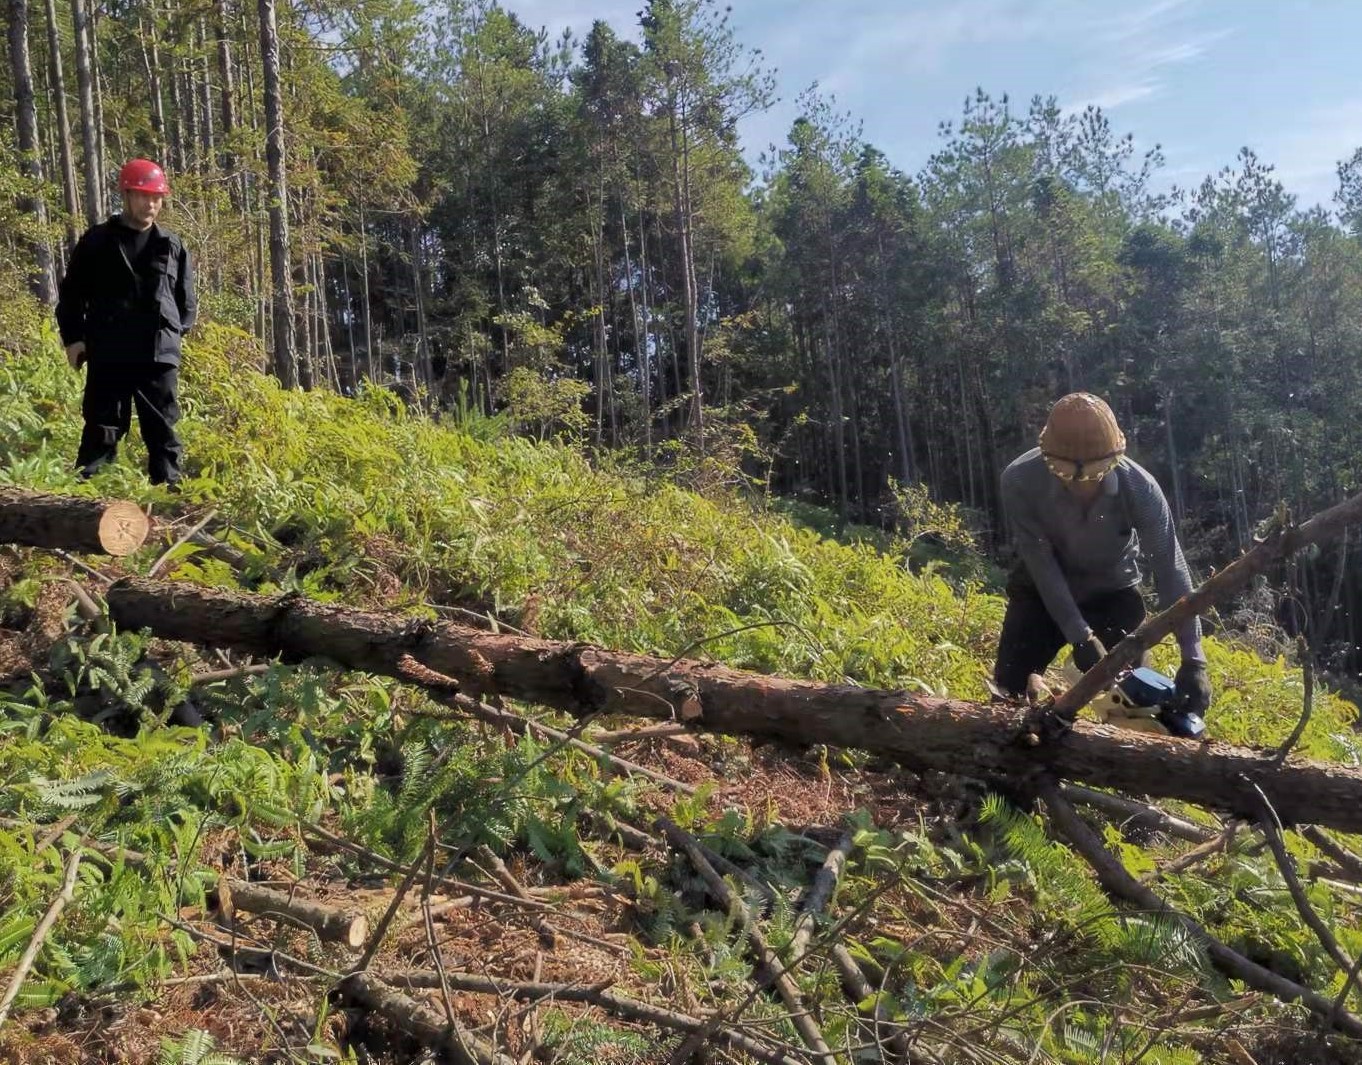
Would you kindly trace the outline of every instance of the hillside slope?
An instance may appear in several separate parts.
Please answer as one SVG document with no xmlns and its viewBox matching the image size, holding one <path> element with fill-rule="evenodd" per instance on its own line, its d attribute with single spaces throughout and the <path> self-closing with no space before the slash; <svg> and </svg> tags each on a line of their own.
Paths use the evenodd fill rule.
<svg viewBox="0 0 1362 1065">
<path fill-rule="evenodd" d="M 210 732 L 161 726 L 194 674 L 218 667 L 189 651 L 131 635 L 98 635 L 67 615 L 66 561 L 0 548 L 0 672 L 11 678 L 0 724 L 0 980 L 12 967 L 62 880 L 67 855 L 84 853 L 73 901 L 42 949 L 2 1040 L 12 1060 L 39 1061 L 77 1046 L 83 1060 L 151 1060 L 166 1027 L 100 989 L 131 984 L 183 1029 L 208 1029 L 245 1060 L 415 1060 L 384 1024 L 327 1005 L 327 980 L 274 963 L 282 978 L 236 984 L 197 940 L 226 937 L 216 888 L 220 875 L 280 881 L 305 894 L 363 904 L 378 925 L 401 879 L 382 863 L 415 861 L 436 839 L 467 880 L 498 881 L 492 860 L 463 852 L 485 844 L 554 905 L 555 947 L 528 913 L 503 902 L 451 907 L 439 918 L 450 966 L 512 979 L 604 980 L 694 1016 L 742 1004 L 749 972 L 741 942 L 687 864 L 642 830 L 663 810 L 729 858 L 773 897 L 767 934 L 778 949 L 793 935 L 792 907 L 844 830 L 856 846 L 836 904 L 846 927 L 819 933 L 798 977 L 831 1047 L 874 1049 L 839 987 L 831 945 L 842 937 L 882 990 L 881 1005 L 945 1060 L 1222 1061 L 1231 1040 L 1265 1061 L 1314 1027 L 1303 1015 L 1227 985 L 1173 925 L 1115 911 L 1080 860 L 1047 839 L 1040 822 L 957 781 L 911 779 L 853 752 L 788 752 L 696 737 L 621 739 L 620 751 L 699 791 L 606 775 L 599 760 L 475 727 L 397 683 L 278 665 L 194 688 Z M 183 544 L 162 565 L 175 578 L 446 616 L 663 655 L 709 656 L 744 668 L 981 698 L 1001 601 L 863 545 L 836 544 L 731 494 L 695 495 L 650 472 L 509 436 L 493 419 L 433 424 L 386 394 L 286 393 L 256 371 L 250 339 L 210 326 L 187 357 L 185 426 L 192 480 L 178 499 L 146 487 L 132 455 L 85 486 L 68 469 L 78 433 L 79 387 L 48 334 L 0 362 L 0 479 L 34 488 L 138 498 L 169 523 L 163 540 L 103 571 L 143 573 L 213 508 L 211 528 L 245 555 L 240 569 Z M 1345 977 L 1297 916 L 1272 859 L 1246 830 L 1158 889 L 1244 953 L 1320 990 L 1341 990 Z M 484 1034 L 519 1052 L 536 1039 L 555 1060 L 665 1060 L 681 1037 L 556 1002 L 527 1015 L 507 1006 Z M 1215 732 L 1238 743 L 1280 743 L 1300 715 L 1300 672 L 1211 640 Z M 432 951 L 417 900 L 443 898 L 434 879 L 407 892 L 380 963 L 428 970 Z M 1356 761 L 1352 706 L 1321 692 L 1301 747 L 1316 757 Z M 1358 895 L 1315 880 L 1310 895 L 1350 958 L 1362 950 Z M 354 959 L 262 918 L 237 933 L 340 972 Z M 1106 827 L 1131 872 L 1152 873 L 1187 845 L 1162 834 L 1127 837 Z M 760 995 L 743 1010 L 754 1039 L 800 1046 L 786 1006 Z M 489 1023 L 488 999 L 460 991 L 449 1006 L 467 1026 Z M 1317 1043 L 1309 1060 L 1353 1060 L 1351 1048 Z M 1290 837 L 1296 858 L 1332 869 L 1307 841 Z M 140 853 L 138 862 L 109 857 L 120 846 Z M 1179 811 L 1217 833 L 1207 814 Z"/>
</svg>

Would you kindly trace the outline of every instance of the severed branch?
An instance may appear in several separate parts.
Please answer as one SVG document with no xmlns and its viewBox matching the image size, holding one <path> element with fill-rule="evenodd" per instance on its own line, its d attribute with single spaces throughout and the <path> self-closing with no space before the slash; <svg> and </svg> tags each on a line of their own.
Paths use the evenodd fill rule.
<svg viewBox="0 0 1362 1065">
<path fill-rule="evenodd" d="M 853 846 L 852 836 L 849 832 L 844 834 L 830 851 L 816 874 L 796 920 L 794 932 L 785 953 L 791 960 L 791 968 L 795 968 L 804 957 L 814 934 L 818 917 L 830 904 Z"/>
<path fill-rule="evenodd" d="M 1204 843 L 1216 837 L 1216 832 L 1168 813 L 1154 806 L 1070 783 L 1062 783 L 1059 790 L 1069 801 L 1092 807 L 1120 820 L 1158 831 L 1195 843 Z"/>
<path fill-rule="evenodd" d="M 404 878 L 370 939 L 366 948 L 356 967 L 358 972 L 363 973 L 368 968 L 381 946 L 383 939 L 403 900 L 422 871 L 422 863 L 432 859 L 435 848 L 435 837 L 431 834 L 421 855 L 413 865 L 407 869 Z M 434 878 L 427 872 L 426 883 L 428 889 L 432 883 Z"/>
<path fill-rule="evenodd" d="M 835 1059 L 819 1027 L 805 1006 L 797 984 L 776 953 L 769 945 L 741 901 L 736 899 L 726 883 L 709 861 L 697 840 L 665 816 L 655 822 L 671 845 L 685 854 L 704 880 L 712 895 L 734 918 L 747 936 L 750 950 L 757 964 L 759 986 L 772 986 L 791 1012 L 791 1021 L 808 1047 L 827 1065 L 835 1065 Z"/>
<path fill-rule="evenodd" d="M 1231 820 L 1220 834 L 1186 852 L 1161 869 L 1142 875 L 1140 881 L 1147 884 L 1152 881 L 1183 872 L 1213 856 L 1226 851 L 1240 827 L 1238 821 Z"/>
<path fill-rule="evenodd" d="M 368 934 L 369 921 L 364 914 L 344 912 L 318 902 L 233 878 L 226 878 L 219 883 L 219 896 L 224 914 L 229 918 L 238 910 L 262 916 L 282 916 L 312 930 L 322 942 L 338 943 L 353 949 L 364 947 Z"/>
<path fill-rule="evenodd" d="M 394 989 L 372 974 L 361 972 L 350 974 L 339 983 L 338 989 L 344 999 L 383 1017 L 404 1033 L 427 1047 L 444 1053 L 457 1065 L 515 1065 L 515 1061 L 457 1025 L 448 1023 L 429 1007 Z"/>
<path fill-rule="evenodd" d="M 4 994 L 0 999 L 0 1027 L 2 1027 L 37 957 L 40 948 L 67 904 L 73 899 L 75 884 L 81 860 L 81 850 L 78 845 L 72 852 L 68 860 L 61 889 L 35 928 L 25 949 L 21 956 Z"/>
<path fill-rule="evenodd" d="M 1268 537 L 1167 609 L 1148 620 L 1110 649 L 1106 657 L 1081 677 L 1078 682 L 1055 700 L 1052 712 L 1059 718 L 1072 721 L 1080 710 L 1111 685 L 1122 669 L 1138 662 L 1142 653 L 1176 630 L 1183 622 L 1237 592 L 1276 561 L 1311 545 L 1329 541 L 1343 534 L 1348 526 L 1362 521 L 1362 494 L 1357 494 L 1301 524 L 1278 528 Z"/>
<path fill-rule="evenodd" d="M 420 872 L 420 865 L 407 866 L 337 835 L 311 822 L 299 821 L 300 827 L 306 835 L 313 837 L 312 842 L 326 848 L 342 851 L 363 859 L 388 872 L 406 875 Z M 432 880 L 433 885 L 442 889 L 492 901 L 510 904 L 526 909 L 552 912 L 553 906 L 531 899 L 522 899 L 469 882 L 445 876 L 436 876 Z"/>
<path fill-rule="evenodd" d="M 1103 887 L 1110 895 L 1131 902 L 1151 914 L 1164 916 L 1180 924 L 1202 948 L 1219 970 L 1251 987 L 1271 994 L 1284 1001 L 1299 1001 L 1328 1024 L 1355 1038 L 1362 1038 L 1362 1019 L 1345 1011 L 1335 1012 L 1333 1002 L 1324 996 L 1250 960 L 1217 940 L 1193 918 L 1174 909 L 1152 890 L 1132 877 L 1119 860 L 1107 850 L 1101 838 L 1089 827 L 1052 783 L 1043 783 L 1038 793 L 1045 802 L 1056 830 L 1089 862 Z"/>
<path fill-rule="evenodd" d="M 146 574 L 150 578 L 156 578 L 169 562 L 176 551 L 186 544 L 191 542 L 196 534 L 200 533 L 216 516 L 217 512 L 216 508 L 211 508 L 205 516 L 187 532 L 179 538 L 157 558 Z"/>
<path fill-rule="evenodd" d="M 479 856 L 488 867 L 495 878 L 507 892 L 525 901 L 532 898 L 499 857 L 487 845 L 478 847 Z M 541 914 L 536 914 L 531 917 L 531 925 L 549 948 L 556 945 L 558 938 L 557 932 Z"/>
<path fill-rule="evenodd" d="M 1362 883 L 1362 858 L 1345 848 L 1319 828 L 1312 825 L 1301 828 L 1301 834 L 1331 859 L 1353 880 Z"/>
<path fill-rule="evenodd" d="M 1354 963 L 1344 952 L 1332 932 L 1315 911 L 1308 898 L 1296 872 L 1284 842 L 1282 825 L 1266 796 L 1255 785 L 1254 789 L 1258 796 L 1260 808 L 1260 824 L 1267 842 L 1302 921 L 1313 931 L 1324 949 L 1346 975 L 1352 971 Z"/>
<path fill-rule="evenodd" d="M 467 992 L 508 997 L 524 1001 L 552 1000 L 590 1004 L 624 1020 L 639 1022 L 693 1034 L 705 1029 L 706 1020 L 630 998 L 601 985 L 504 981 L 463 972 L 448 971 L 443 975 L 450 988 Z M 769 1065 L 801 1065 L 803 1058 L 754 1039 L 731 1027 L 720 1027 L 711 1034 L 715 1040 Z M 439 987 L 439 977 L 437 973 L 417 971 L 393 971 L 380 973 L 383 979 L 394 986 L 414 989 Z"/>
<path fill-rule="evenodd" d="M 1302 712 L 1294 729 L 1273 757 L 1273 764 L 1279 766 L 1283 764 L 1289 754 L 1303 734 L 1312 716 L 1314 695 L 1314 668 L 1309 646 L 1304 637 L 1299 637 L 1298 642 L 1298 657 L 1302 665 L 1304 687 Z"/>
<path fill-rule="evenodd" d="M 192 674 L 189 679 L 190 686 L 201 686 L 236 679 L 242 677 L 264 675 L 273 667 L 268 663 L 254 663 L 244 665 Z"/>
<path fill-rule="evenodd" d="M 685 725 L 678 722 L 609 731 L 592 732 L 585 737 L 593 743 L 609 745 L 652 738 L 672 738 L 694 733 Z"/>
<path fill-rule="evenodd" d="M 784 953 L 790 960 L 791 969 L 796 968 L 806 956 L 814 933 L 817 915 L 829 906 L 853 846 L 852 836 L 848 831 L 828 852 L 802 905 L 791 941 Z M 914 1055 L 909 1038 L 900 1026 L 893 1025 L 879 1001 L 879 997 L 844 943 L 838 938 L 830 946 L 832 961 L 839 974 L 844 991 L 857 1008 L 870 1014 L 869 1020 L 874 1024 L 877 1043 L 881 1040 L 880 1031 L 881 1025 L 889 1031 L 888 1038 L 882 1041 L 900 1060 L 911 1061 Z"/>
<path fill-rule="evenodd" d="M 428 668 L 407 654 L 399 660 L 399 678 L 424 688 L 443 704 L 484 722 L 505 728 L 516 735 L 529 734 L 563 743 L 599 761 L 616 772 L 642 776 L 683 794 L 694 795 L 698 791 L 695 787 L 649 768 L 619 757 L 610 752 L 553 727 L 533 720 L 503 707 L 496 707 L 461 693 L 457 681 Z M 409 708 L 406 712 L 414 716 L 432 716 Z"/>
</svg>

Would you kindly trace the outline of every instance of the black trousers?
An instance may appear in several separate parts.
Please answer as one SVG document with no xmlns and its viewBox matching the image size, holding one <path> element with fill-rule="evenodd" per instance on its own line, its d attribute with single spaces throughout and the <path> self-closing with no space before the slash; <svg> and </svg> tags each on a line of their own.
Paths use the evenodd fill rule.
<svg viewBox="0 0 1362 1065">
<path fill-rule="evenodd" d="M 173 483 L 179 480 L 183 447 L 174 430 L 181 414 L 178 403 L 178 367 L 150 362 L 94 362 L 88 364 L 82 411 L 85 424 L 76 461 L 82 475 L 89 476 L 115 459 L 119 442 L 130 431 L 132 411 L 136 409 L 140 431 L 148 452 L 148 473 L 152 484 Z"/>
<path fill-rule="evenodd" d="M 1025 693 L 1028 676 L 1033 673 L 1042 674 L 1067 642 L 1034 588 L 1010 588 L 994 672 L 994 683 L 1004 692 L 1019 695 Z M 1132 587 L 1097 596 L 1078 604 L 1084 618 L 1108 650 L 1140 625 L 1146 616 L 1146 608 L 1138 588 Z"/>
</svg>

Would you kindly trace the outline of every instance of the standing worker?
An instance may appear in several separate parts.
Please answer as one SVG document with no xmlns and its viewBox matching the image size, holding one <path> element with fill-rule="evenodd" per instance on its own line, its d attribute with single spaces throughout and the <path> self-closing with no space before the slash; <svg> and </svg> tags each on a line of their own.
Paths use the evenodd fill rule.
<svg viewBox="0 0 1362 1065">
<path fill-rule="evenodd" d="M 174 490 L 181 476 L 182 445 L 174 430 L 180 414 L 177 396 L 182 337 L 195 324 L 196 302 L 190 258 L 180 238 L 155 222 L 170 190 L 162 167 L 146 159 L 131 159 L 118 174 L 124 210 L 87 230 L 74 249 L 60 288 L 56 317 L 71 368 L 88 367 L 82 409 L 85 424 L 76 461 L 82 479 L 115 460 L 119 441 L 129 432 L 134 405 L 148 454 L 148 472 L 152 484 L 164 484 Z"/>
<path fill-rule="evenodd" d="M 1001 476 L 1001 499 L 1007 526 L 1020 560 L 1007 585 L 1008 600 L 994 673 L 995 684 L 1006 693 L 1021 695 L 1031 673 L 1043 674 L 1065 643 L 1071 644 L 1074 665 L 1084 673 L 1104 657 L 1108 648 L 1137 628 L 1145 618 L 1138 559 L 1148 559 L 1163 610 L 1193 589 L 1167 500 L 1153 476 L 1125 455 L 1126 441 L 1109 406 L 1100 397 L 1076 392 L 1055 402 L 1036 447 L 1012 461 Z M 1197 617 L 1191 617 L 1175 633 L 1183 661 L 1175 677 L 1177 710 L 1202 716 L 1212 699 Z"/>
</svg>

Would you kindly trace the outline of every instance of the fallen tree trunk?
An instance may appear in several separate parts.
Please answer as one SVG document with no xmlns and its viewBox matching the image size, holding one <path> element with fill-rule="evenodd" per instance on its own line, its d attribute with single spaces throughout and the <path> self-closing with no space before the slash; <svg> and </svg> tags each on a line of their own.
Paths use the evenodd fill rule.
<svg viewBox="0 0 1362 1065">
<path fill-rule="evenodd" d="M 715 664 L 620 653 L 588 646 L 490 633 L 447 623 L 405 619 L 316 603 L 292 594 L 275 599 L 127 577 L 111 586 L 106 597 L 112 618 L 121 628 L 149 629 L 160 637 L 290 659 L 323 658 L 350 669 L 401 677 L 404 655 L 460 682 L 468 691 L 494 693 L 583 715 L 602 711 L 668 720 L 686 720 L 701 729 L 800 744 L 864 749 L 897 759 L 913 769 L 1024 779 L 1043 770 L 1061 778 L 1250 815 L 1257 808 L 1252 782 L 1261 787 L 1285 823 L 1315 823 L 1348 832 L 1362 832 L 1362 770 L 1301 760 L 1274 767 L 1269 754 L 1226 744 L 1176 740 L 1082 721 L 1053 741 L 1038 742 L 1025 709 L 751 674 Z"/>
<path fill-rule="evenodd" d="M 362 948 L 367 940 L 369 926 L 367 917 L 360 913 L 345 912 L 307 898 L 286 893 L 234 878 L 224 878 L 219 885 L 219 893 L 223 909 L 229 916 L 237 910 L 261 916 L 285 918 L 313 930 L 321 941 L 341 944 L 355 950 Z"/>
<path fill-rule="evenodd" d="M 0 542 L 44 548 L 59 548 L 76 552 L 125 556 L 133 553 L 144 543 L 150 530 L 150 520 L 137 505 L 131 502 L 60 496 L 4 489 L 0 493 Z"/>
</svg>

